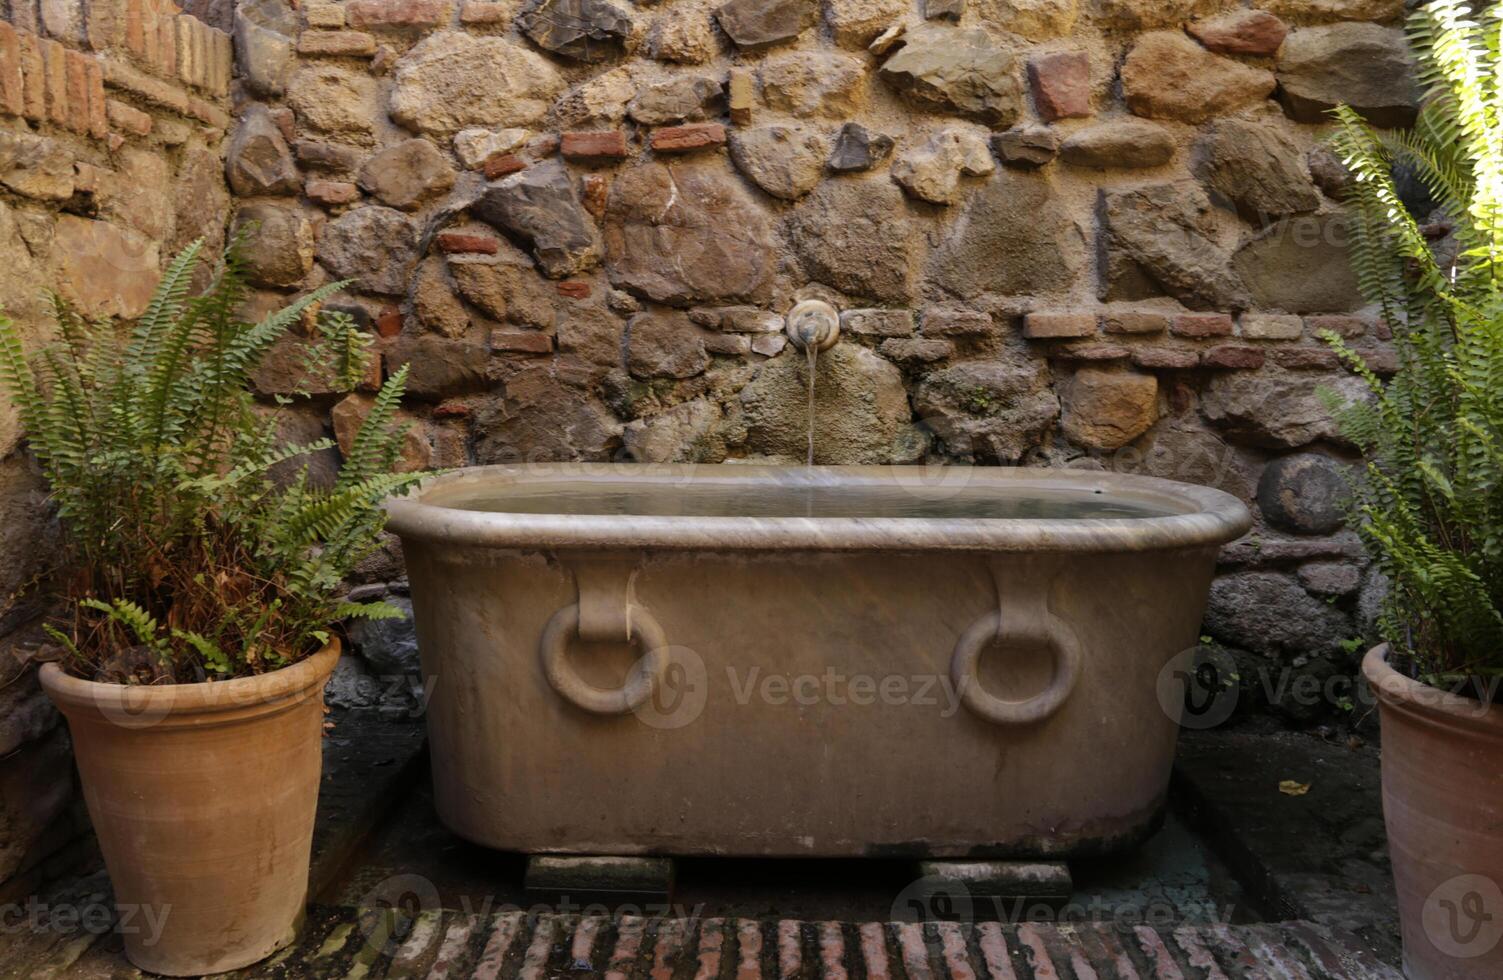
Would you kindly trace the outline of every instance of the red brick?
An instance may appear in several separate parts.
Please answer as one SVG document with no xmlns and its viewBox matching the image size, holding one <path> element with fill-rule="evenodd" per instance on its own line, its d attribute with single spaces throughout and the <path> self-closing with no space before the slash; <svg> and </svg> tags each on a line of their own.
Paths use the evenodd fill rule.
<svg viewBox="0 0 1503 980">
<path fill-rule="evenodd" d="M 490 335 L 490 346 L 493 351 L 504 352 L 546 354 L 553 350 L 553 336 L 536 331 L 527 331 L 493 330 Z"/>
<path fill-rule="evenodd" d="M 360 197 L 357 185 L 349 182 L 318 179 L 310 179 L 305 184 L 305 194 L 310 199 L 323 205 L 339 205 L 351 203 Z"/>
<path fill-rule="evenodd" d="M 150 115 L 135 108 L 126 103 L 111 99 L 105 99 L 105 106 L 108 122 L 116 128 L 135 135 L 144 136 L 151 132 L 153 121 Z"/>
<path fill-rule="evenodd" d="M 41 40 L 33 34 L 23 32 L 18 36 L 22 76 L 23 116 L 32 122 L 40 122 L 46 119 L 46 97 L 45 93 L 46 75 Z"/>
<path fill-rule="evenodd" d="M 386 338 L 394 337 L 401 333 L 402 323 L 402 317 L 399 308 L 392 306 L 385 306 L 378 312 L 375 321 L 377 335 Z"/>
<path fill-rule="evenodd" d="M 88 130 L 90 135 L 97 139 L 105 138 L 109 131 L 109 126 L 105 93 L 103 81 L 103 70 L 98 58 L 87 58 L 88 116 Z"/>
<path fill-rule="evenodd" d="M 588 212 L 598 218 L 603 216 L 606 206 L 609 186 L 609 182 L 605 176 L 597 173 L 586 174 L 582 182 L 582 203 Z"/>
<path fill-rule="evenodd" d="M 471 406 L 461 401 L 449 400 L 440 403 L 433 409 L 434 418 L 462 418 L 469 417 L 473 411 Z"/>
<path fill-rule="evenodd" d="M 89 88 L 88 65 L 91 60 L 88 56 L 78 51 L 68 50 L 65 57 L 66 69 L 66 84 L 68 96 L 67 128 L 76 133 L 87 133 L 89 128 Z"/>
<path fill-rule="evenodd" d="M 568 159 L 604 159 L 619 160 L 627 157 L 627 144 L 625 132 L 617 130 L 610 131 L 582 131 L 566 132 L 562 134 L 560 144 L 562 155 Z"/>
<path fill-rule="evenodd" d="M 354 27 L 397 28 L 434 26 L 447 19 L 450 8 L 448 0 L 352 0 L 345 4 L 345 14 L 347 23 Z"/>
<path fill-rule="evenodd" d="M 145 4 L 146 0 L 125 0 L 125 24 L 124 35 L 127 50 L 139 57 L 145 57 Z"/>
<path fill-rule="evenodd" d="M 1199 355 L 1197 351 L 1189 349 L 1160 347 L 1149 347 L 1135 350 L 1132 355 L 1133 363 L 1139 367 L 1152 370 L 1182 370 L 1196 368 L 1199 364 Z"/>
<path fill-rule="evenodd" d="M 20 42 L 16 32 L 9 23 L 0 20 L 0 110 L 8 115 L 17 116 L 22 114 L 24 105 Z"/>
<path fill-rule="evenodd" d="M 1169 322 L 1168 316 L 1162 313 L 1141 311 L 1124 311 L 1105 314 L 1102 319 L 1103 328 L 1106 333 L 1115 334 L 1132 334 L 1136 335 L 1161 333 L 1167 329 Z"/>
<path fill-rule="evenodd" d="M 1277 53 L 1289 30 L 1282 20 L 1270 13 L 1258 10 L 1245 10 L 1193 22 L 1187 26 L 1187 31 L 1209 50 L 1224 54 L 1260 56 L 1271 56 Z"/>
<path fill-rule="evenodd" d="M 931 337 L 962 336 L 983 336 L 997 333 L 996 324 L 988 314 L 975 310 L 930 309 L 924 311 L 920 331 L 923 335 Z"/>
<path fill-rule="evenodd" d="M 457 232 L 442 232 L 437 235 L 437 244 L 440 250 L 448 254 L 498 254 L 499 244 L 495 237 Z"/>
<path fill-rule="evenodd" d="M 1171 332 L 1179 336 L 1199 338 L 1230 336 L 1233 332 L 1233 319 L 1229 314 L 1217 313 L 1177 314 L 1171 322 Z"/>
<path fill-rule="evenodd" d="M 186 100 L 185 113 L 219 130 L 228 130 L 231 120 L 229 115 L 216 104 L 207 100 L 194 96 L 188 96 Z"/>
<path fill-rule="evenodd" d="M 1037 312 L 1025 314 L 1023 335 L 1030 339 L 1073 338 L 1093 336 L 1097 333 L 1097 314 L 1091 313 Z"/>
<path fill-rule="evenodd" d="M 155 63 L 162 74 L 170 79 L 177 75 L 177 55 L 175 19 L 167 4 L 163 4 L 159 9 L 157 24 L 157 59 Z"/>
<path fill-rule="evenodd" d="M 300 54 L 311 55 L 364 57 L 374 55 L 376 51 L 376 42 L 372 34 L 357 31 L 323 30 L 309 30 L 303 32 L 299 37 L 297 49 Z"/>
<path fill-rule="evenodd" d="M 591 292 L 591 286 L 587 281 L 577 280 L 568 280 L 557 283 L 556 289 L 559 295 L 569 298 L 583 299 L 588 298 Z"/>
<path fill-rule="evenodd" d="M 1202 356 L 1202 366 L 1214 369 L 1255 369 L 1264 365 L 1265 353 L 1262 349 L 1241 345 L 1228 344 L 1217 346 L 1205 351 Z"/>
<path fill-rule="evenodd" d="M 527 163 L 514 153 L 493 154 L 482 165 L 482 173 L 486 179 L 492 180 L 526 169 Z"/>
<path fill-rule="evenodd" d="M 1049 357 L 1057 360 L 1095 362 L 1105 362 L 1128 359 L 1132 350 L 1119 344 L 1101 343 L 1076 343 L 1058 346 L 1048 352 Z"/>
<path fill-rule="evenodd" d="M 1343 338 L 1352 338 L 1359 337 L 1366 333 L 1369 323 L 1365 318 L 1353 315 L 1328 315 L 1307 316 L 1304 321 L 1307 334 L 1318 338 L 1323 331 L 1330 331 Z"/>
<path fill-rule="evenodd" d="M 1307 347 L 1277 348 L 1271 353 L 1275 363 L 1290 370 L 1333 370 L 1340 366 L 1340 360 L 1334 351 L 1325 348 Z"/>
<path fill-rule="evenodd" d="M 1062 51 L 1037 55 L 1029 61 L 1028 74 L 1035 103 L 1040 117 L 1046 122 L 1064 118 L 1084 117 L 1090 115 L 1090 75 L 1089 56 L 1083 51 Z"/>
<path fill-rule="evenodd" d="M 723 145 L 726 141 L 725 127 L 718 123 L 696 123 L 655 129 L 650 136 L 650 146 L 654 152 L 669 153 L 686 152 Z"/>
</svg>

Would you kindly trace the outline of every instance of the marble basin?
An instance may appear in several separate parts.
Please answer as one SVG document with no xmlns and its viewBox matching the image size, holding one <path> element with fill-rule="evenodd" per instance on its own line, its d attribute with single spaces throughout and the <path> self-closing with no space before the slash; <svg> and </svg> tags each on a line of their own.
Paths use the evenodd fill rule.
<svg viewBox="0 0 1503 980">
<path fill-rule="evenodd" d="M 536 464 L 468 469 L 432 479 L 410 497 L 389 502 L 390 525 L 403 541 L 426 680 L 433 775 L 439 816 L 458 835 L 489 847 L 533 853 L 792 856 L 1077 857 L 1130 847 L 1154 830 L 1163 808 L 1177 734 L 1177 708 L 1160 697 L 1160 674 L 1176 655 L 1196 644 L 1218 547 L 1249 528 L 1246 507 L 1221 491 L 1153 479 L 1082 471 L 991 468 Z"/>
</svg>

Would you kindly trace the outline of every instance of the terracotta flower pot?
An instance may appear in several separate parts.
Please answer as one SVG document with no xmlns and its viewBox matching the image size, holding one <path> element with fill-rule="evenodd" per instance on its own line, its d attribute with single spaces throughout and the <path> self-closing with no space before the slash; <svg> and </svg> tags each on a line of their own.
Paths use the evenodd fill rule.
<svg viewBox="0 0 1503 980">
<path fill-rule="evenodd" d="M 264 675 L 211 683 L 136 687 L 91 682 L 67 675 L 55 663 L 42 666 L 42 687 L 68 720 L 87 804 L 113 886 L 128 958 L 142 970 L 170 975 L 218 973 L 255 963 L 291 941 L 305 909 L 312 832 L 321 773 L 322 691 L 339 655 L 337 640 L 303 662 Z"/>
<path fill-rule="evenodd" d="M 1378 646 L 1365 656 L 1363 671 L 1377 695 L 1381 718 L 1383 806 L 1401 919 L 1405 974 L 1412 980 L 1495 980 L 1503 975 L 1503 707 L 1449 694 L 1404 676 L 1387 665 L 1387 646 Z"/>
</svg>

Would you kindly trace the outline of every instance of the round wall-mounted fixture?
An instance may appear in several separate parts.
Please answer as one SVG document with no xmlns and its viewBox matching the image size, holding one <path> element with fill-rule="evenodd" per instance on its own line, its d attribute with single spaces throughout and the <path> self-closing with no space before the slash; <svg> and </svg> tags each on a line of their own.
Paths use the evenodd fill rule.
<svg viewBox="0 0 1503 980">
<path fill-rule="evenodd" d="M 785 322 L 785 331 L 793 344 L 801 350 L 813 349 L 817 351 L 827 350 L 837 342 L 840 330 L 838 312 L 830 303 L 816 299 L 808 299 L 798 303 L 788 313 Z"/>
</svg>

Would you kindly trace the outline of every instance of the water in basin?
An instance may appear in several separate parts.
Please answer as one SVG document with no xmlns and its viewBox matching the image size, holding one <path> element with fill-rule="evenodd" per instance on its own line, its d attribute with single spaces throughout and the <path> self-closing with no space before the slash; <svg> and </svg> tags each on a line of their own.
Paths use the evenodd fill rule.
<svg viewBox="0 0 1503 980">
<path fill-rule="evenodd" d="M 587 516 L 742 517 L 1083 520 L 1155 518 L 1180 512 L 1168 507 L 1081 488 L 987 487 L 937 494 L 900 486 L 806 486 L 737 482 L 683 486 L 649 482 L 544 482 L 458 487 L 428 499 L 431 504 L 464 510 L 519 514 Z"/>
</svg>

